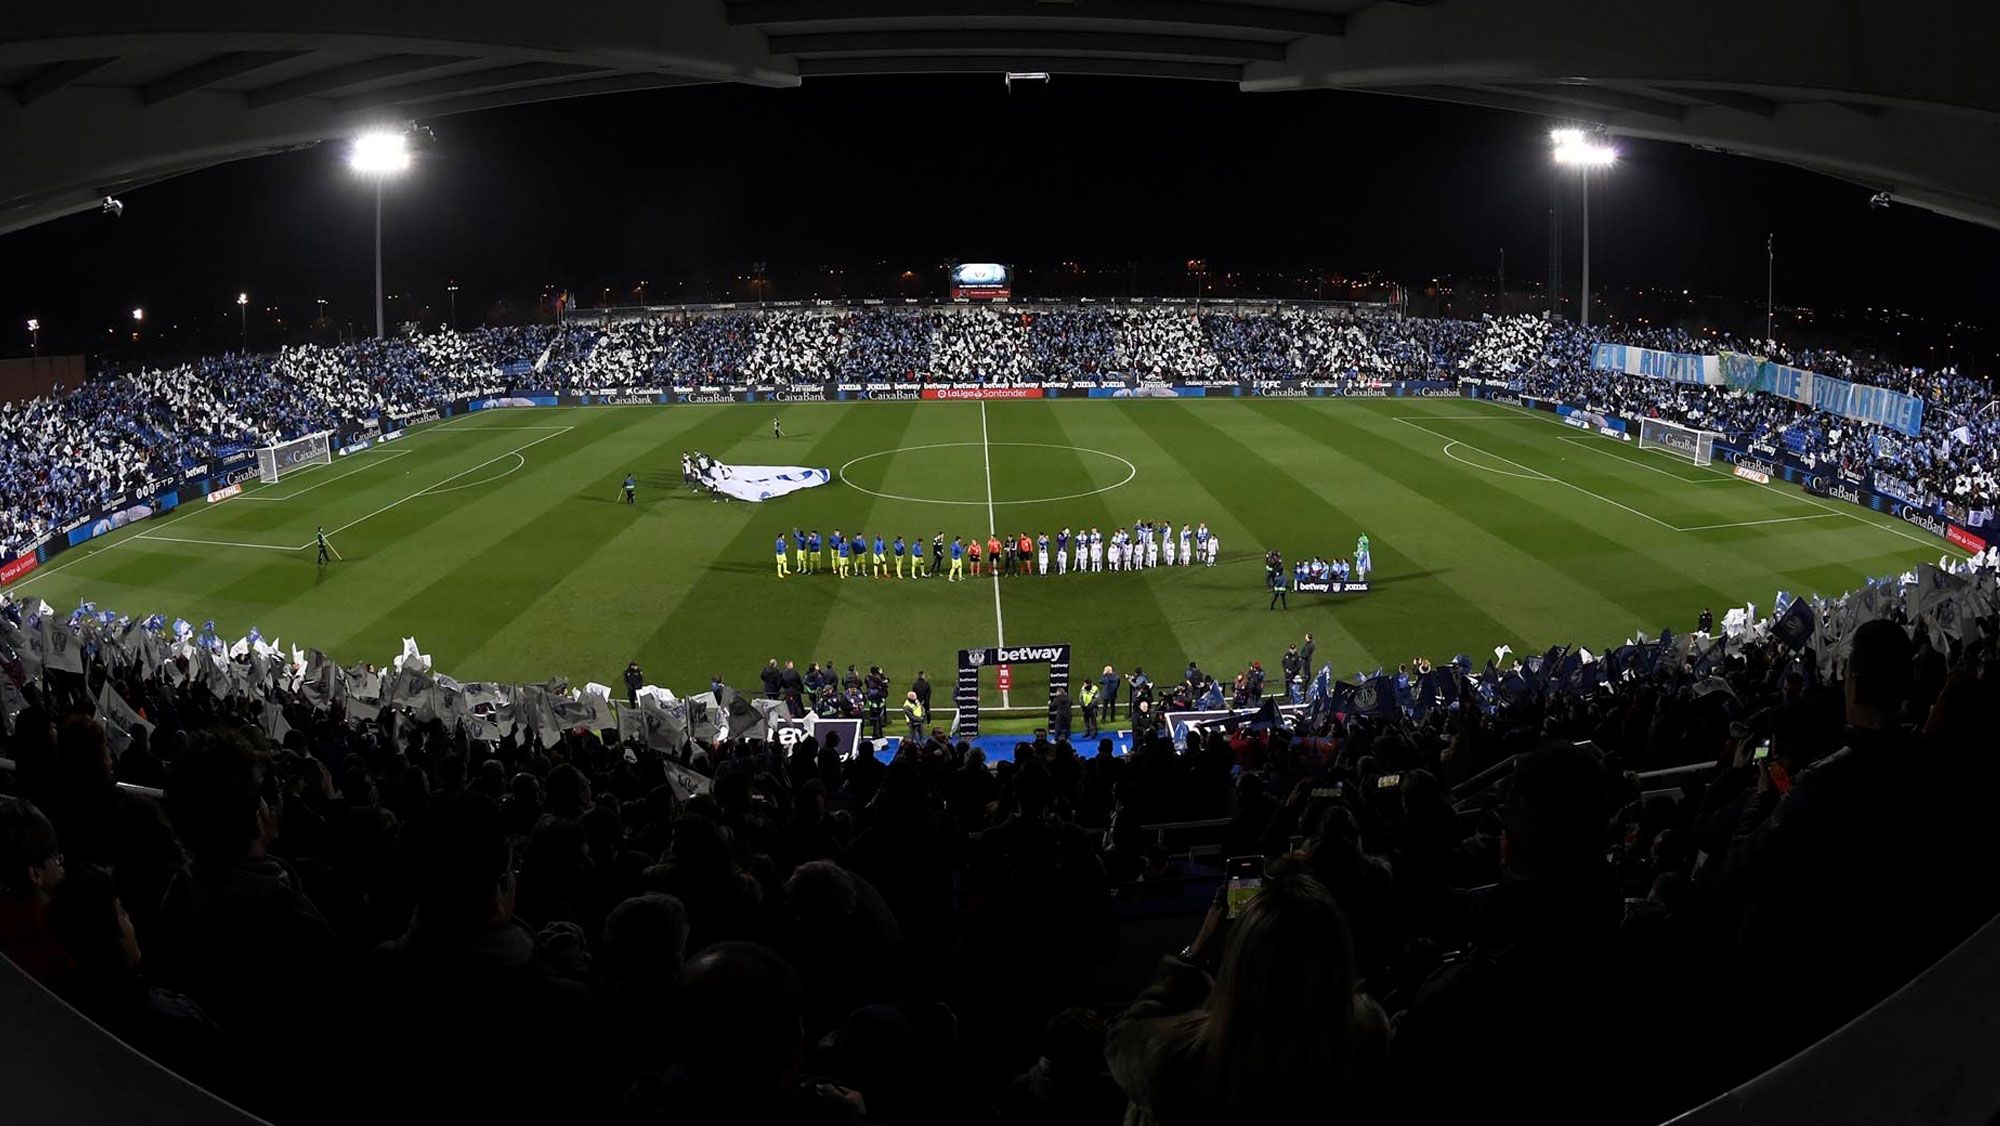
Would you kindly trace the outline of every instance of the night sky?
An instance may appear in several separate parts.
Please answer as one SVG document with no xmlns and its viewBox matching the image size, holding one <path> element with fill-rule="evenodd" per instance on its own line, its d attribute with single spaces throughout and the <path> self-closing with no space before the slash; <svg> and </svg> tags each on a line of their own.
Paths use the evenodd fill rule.
<svg viewBox="0 0 2000 1126">
<path fill-rule="evenodd" d="M 498 297 L 521 303 L 553 283 L 594 304 L 601 289 L 651 281 L 650 296 L 715 296 L 729 277 L 765 261 L 774 275 L 828 265 L 871 277 L 957 258 L 1050 264 L 1070 258 L 1098 268 L 1204 258 L 1212 270 L 1316 270 L 1420 282 L 1433 276 L 1493 276 L 1504 246 L 1511 282 L 1545 280 L 1552 181 L 1544 120 L 1388 97 L 1317 92 L 1247 95 L 1225 85 L 1067 78 L 1010 92 L 996 77 L 821 80 L 790 90 L 708 87 L 570 101 L 428 121 L 437 139 L 387 197 L 388 289 L 431 295 L 441 318 L 446 278 L 459 280 L 461 323 L 489 314 Z M 217 167 L 127 195 L 122 220 L 91 212 L 0 238 L 0 354 L 25 351 L 24 318 L 43 319 L 45 351 L 98 349 L 139 304 L 155 325 L 195 318 L 234 328 L 236 291 L 303 321 L 324 296 L 338 321 L 370 318 L 372 189 L 345 170 L 342 145 Z M 1675 286 L 1762 300 L 1765 232 L 1777 234 L 1779 303 L 1851 308 L 1886 304 L 1986 324 L 2000 277 L 2000 234 L 1903 206 L 1869 210 L 1867 189 L 1771 164 L 1656 143 L 1621 141 L 1622 162 L 1592 190 L 1593 279 L 1604 286 Z M 1577 228 L 1570 191 L 1566 276 L 1574 284 Z"/>
</svg>

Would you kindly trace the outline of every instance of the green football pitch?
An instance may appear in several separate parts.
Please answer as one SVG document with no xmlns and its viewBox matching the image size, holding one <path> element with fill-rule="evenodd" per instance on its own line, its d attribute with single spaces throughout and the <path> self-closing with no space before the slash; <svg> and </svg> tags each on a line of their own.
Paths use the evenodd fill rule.
<svg viewBox="0 0 2000 1126">
<path fill-rule="evenodd" d="M 1136 665 L 1171 680 L 1191 657 L 1221 675 L 1259 658 L 1273 671 L 1285 645 L 1311 631 L 1337 674 L 1467 651 L 1479 664 L 1500 643 L 1525 654 L 1558 643 L 1602 647 L 1642 630 L 1690 629 L 1703 606 L 1769 605 L 1775 590 L 1831 593 L 1941 553 L 1942 544 L 1890 518 L 1566 428 L 1549 415 L 1462 399 L 1231 400 L 862 403 L 777 406 L 786 437 L 770 437 L 771 405 L 515 409 L 467 414 L 216 504 L 196 503 L 69 551 L 12 589 L 68 609 L 83 599 L 136 616 L 154 612 L 321 649 L 342 662 L 386 661 L 408 635 L 460 680 L 618 682 L 628 659 L 676 693 L 703 691 L 711 674 L 752 689 L 765 659 L 882 665 L 900 685 L 920 667 L 947 687 L 961 646 L 1072 643 L 1078 672 Z M 1128 526 L 1140 520 L 1205 523 L 1222 538 L 1219 566 L 962 582 L 775 575 L 772 541 L 794 527 L 910 537 Z M 696 448 L 730 462 L 833 468 L 834 483 L 763 504 L 717 503 L 679 485 L 679 454 Z M 1262 554 L 1347 556 L 1360 532 L 1372 537 L 1375 589 L 1362 596 L 1293 595 L 1288 613 L 1267 610 Z M 344 558 L 321 568 L 310 545 L 319 524 Z M 638 477 L 637 505 L 619 502 L 626 472 Z M 1026 668 L 1012 696 L 1035 699 Z"/>
</svg>

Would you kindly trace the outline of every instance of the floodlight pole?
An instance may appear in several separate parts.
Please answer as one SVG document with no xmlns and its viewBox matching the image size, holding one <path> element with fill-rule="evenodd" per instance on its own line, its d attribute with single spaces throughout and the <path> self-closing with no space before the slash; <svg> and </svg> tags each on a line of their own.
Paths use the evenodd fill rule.
<svg viewBox="0 0 2000 1126">
<path fill-rule="evenodd" d="M 382 325 L 382 177 L 379 173 L 376 177 L 376 338 L 389 335 Z"/>
<path fill-rule="evenodd" d="M 1767 288 L 1766 311 L 1766 338 L 1767 346 L 1773 339 L 1774 328 L 1773 323 L 1774 256 L 1774 233 L 1767 233 Z"/>
<path fill-rule="evenodd" d="M 1589 171 L 1586 166 L 1580 174 L 1581 186 L 1582 220 L 1580 326 L 1587 329 L 1590 324 L 1590 251 Z"/>
</svg>

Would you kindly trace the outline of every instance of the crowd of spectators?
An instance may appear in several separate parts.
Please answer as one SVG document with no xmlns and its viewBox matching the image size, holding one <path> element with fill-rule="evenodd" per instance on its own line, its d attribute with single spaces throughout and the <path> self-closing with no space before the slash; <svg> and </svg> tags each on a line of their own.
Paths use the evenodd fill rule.
<svg viewBox="0 0 2000 1126">
<path fill-rule="evenodd" d="M 408 334 L 338 346 L 297 345 L 269 355 L 227 354 L 166 368 L 106 370 L 68 393 L 0 406 L 0 559 L 70 520 L 230 452 L 507 387 L 563 391 L 696 385 L 768 388 L 799 382 L 1101 382 L 1306 380 L 1336 387 L 1391 380 L 1481 378 L 1514 381 L 1518 390 L 1630 417 L 1659 417 L 1793 455 L 1870 485 L 1879 480 L 1910 500 L 1950 504 L 1955 519 L 1983 524 L 2000 493 L 2000 412 L 1989 384 L 1951 369 L 1923 370 L 1864 354 L 1838 354 L 1646 326 L 1583 327 L 1536 317 L 1466 320 L 1412 318 L 1317 307 L 1231 308 L 1171 306 L 943 307 L 835 311 L 818 309 L 692 311 L 614 321 Z M 1820 413 L 1785 399 L 1592 371 L 1591 349 L 1603 339 L 1680 352 L 1741 351 L 1922 396 L 1927 400 L 1922 433 L 1908 438 Z"/>
<path fill-rule="evenodd" d="M 1836 679 L 1761 628 L 1738 637 L 1719 665 L 1678 657 L 1601 686 L 1380 716 L 1335 715 L 1206 732 L 1183 749 L 1141 724 L 1130 755 L 1038 736 L 996 767 L 940 734 L 881 762 L 867 747 L 739 741 L 695 748 L 707 792 L 677 791 L 662 757 L 609 731 L 569 730 L 555 743 L 471 740 L 465 727 L 384 711 L 365 723 L 297 696 L 268 706 L 125 669 L 14 679 L 27 696 L 0 748 L 16 765 L 0 795 L 0 951 L 115 1036 L 279 1126 L 383 1112 L 487 1122 L 784 1123 L 1187 1123 L 1462 1120 L 1656 1123 L 1831 1032 L 1948 951 L 1996 910 L 1983 812 L 1995 784 L 1989 697 L 2000 662 L 2000 622 L 1989 604 L 1974 630 L 1937 650 L 1899 602 L 1853 632 Z M 1220 856 L 1253 865 L 1262 888 L 1233 908 L 1216 865 L 1165 849 L 1147 824 L 1218 820 Z M 95 704 L 107 684 L 153 722 L 115 756 Z M 1138 997 L 1105 994 L 1105 967 L 1129 954 L 1164 958 Z M 1220 688 L 1192 665 L 1178 690 L 1127 675 L 1128 706 Z M 1182 903 L 1183 949 L 1123 922 Z M 1706 768 L 1648 792 L 1636 772 L 1687 764 Z M 114 783 L 161 788 L 158 801 Z"/>
</svg>

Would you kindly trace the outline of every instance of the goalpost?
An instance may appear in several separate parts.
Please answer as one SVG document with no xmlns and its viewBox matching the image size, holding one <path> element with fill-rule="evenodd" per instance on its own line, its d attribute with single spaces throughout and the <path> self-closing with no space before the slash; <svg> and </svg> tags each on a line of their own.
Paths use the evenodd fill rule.
<svg viewBox="0 0 2000 1126">
<path fill-rule="evenodd" d="M 1723 436 L 1716 432 L 1683 426 L 1653 418 L 1641 419 L 1639 449 L 1656 448 L 1689 460 L 1700 467 L 1712 464 L 1712 451 L 1715 440 Z"/>
<path fill-rule="evenodd" d="M 275 483 L 284 475 L 309 466 L 331 464 L 331 431 L 304 436 L 294 440 L 260 448 L 256 451 L 260 482 L 267 484 Z"/>
</svg>

